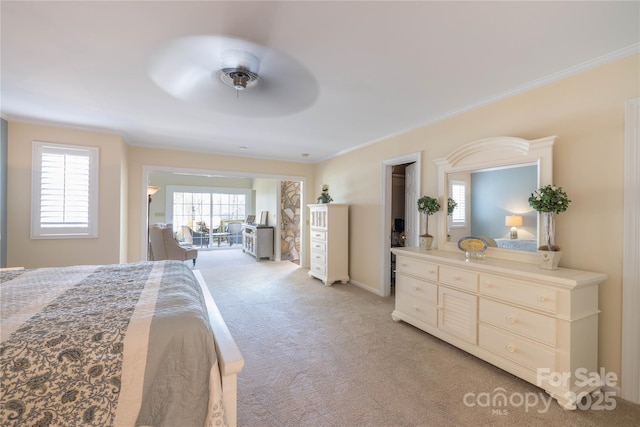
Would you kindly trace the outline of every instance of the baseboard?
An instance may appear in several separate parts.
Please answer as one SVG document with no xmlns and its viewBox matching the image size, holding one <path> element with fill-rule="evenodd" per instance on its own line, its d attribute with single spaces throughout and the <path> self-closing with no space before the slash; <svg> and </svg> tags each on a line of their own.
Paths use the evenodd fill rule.
<svg viewBox="0 0 640 427">
<path fill-rule="evenodd" d="M 380 296 L 384 296 L 381 290 L 377 289 L 372 289 L 372 288 L 361 283 L 353 280 L 351 280 L 348 282 L 358 287 Z"/>
</svg>

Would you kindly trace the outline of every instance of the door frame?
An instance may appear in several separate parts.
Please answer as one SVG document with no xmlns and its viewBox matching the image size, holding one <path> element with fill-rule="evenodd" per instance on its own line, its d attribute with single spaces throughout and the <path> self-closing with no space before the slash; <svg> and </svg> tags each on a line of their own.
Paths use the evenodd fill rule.
<svg viewBox="0 0 640 427">
<path fill-rule="evenodd" d="M 392 178 L 393 166 L 409 163 L 416 163 L 415 185 L 418 193 L 420 193 L 422 172 L 421 161 L 421 152 L 415 152 L 409 154 L 384 160 L 382 163 L 382 211 L 381 236 L 383 236 L 383 240 L 381 258 L 381 271 L 382 277 L 380 293 L 383 296 L 390 296 L 391 292 L 391 231 L 390 226 L 392 219 Z M 416 217 L 416 232 L 415 241 L 418 241 L 419 233 L 419 214 Z"/>
<path fill-rule="evenodd" d="M 626 101 L 625 110 L 624 174 L 623 241 L 622 325 L 621 374 L 622 379 L 621 390 L 621 397 L 637 404 L 640 403 L 640 336 L 637 328 L 640 323 L 640 264 L 640 220 L 637 214 L 640 208 L 640 97 Z"/>
</svg>

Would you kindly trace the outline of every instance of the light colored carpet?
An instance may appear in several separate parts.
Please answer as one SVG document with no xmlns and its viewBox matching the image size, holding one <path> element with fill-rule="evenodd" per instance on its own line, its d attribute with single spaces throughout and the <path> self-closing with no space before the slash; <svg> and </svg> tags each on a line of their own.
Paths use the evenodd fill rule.
<svg viewBox="0 0 640 427">
<path fill-rule="evenodd" d="M 368 426 L 374 427 L 433 426 L 640 426 L 640 406 L 618 399 L 614 410 L 563 410 L 553 401 L 546 410 L 542 398 L 549 399 L 542 390 L 464 352 L 407 324 L 392 322 L 393 298 L 382 298 L 350 284 L 327 287 L 290 262 L 260 262 L 239 250 L 200 252 L 196 266 L 202 273 L 220 310 L 245 358 L 245 367 L 239 377 L 238 424 L 245 427 L 294 426 Z M 495 397 L 500 386 L 514 404 L 500 407 L 484 404 L 483 397 Z M 528 399 L 533 404 L 527 409 L 519 398 Z"/>
</svg>

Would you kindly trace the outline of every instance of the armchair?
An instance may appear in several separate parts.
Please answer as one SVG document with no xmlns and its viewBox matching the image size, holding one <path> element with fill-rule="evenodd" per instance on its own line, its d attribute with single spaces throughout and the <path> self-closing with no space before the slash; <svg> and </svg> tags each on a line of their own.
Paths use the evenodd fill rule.
<svg viewBox="0 0 640 427">
<path fill-rule="evenodd" d="M 186 248 L 181 246 L 176 240 L 173 235 L 173 228 L 167 227 L 151 226 L 149 231 L 149 235 L 151 247 L 150 259 L 155 261 L 160 260 L 179 260 L 183 261 L 192 260 L 195 267 L 198 250 L 194 248 Z"/>
</svg>

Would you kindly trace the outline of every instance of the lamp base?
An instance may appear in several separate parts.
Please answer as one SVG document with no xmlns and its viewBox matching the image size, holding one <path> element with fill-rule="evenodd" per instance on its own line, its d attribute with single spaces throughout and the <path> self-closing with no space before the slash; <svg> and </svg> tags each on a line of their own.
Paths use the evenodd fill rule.
<svg viewBox="0 0 640 427">
<path fill-rule="evenodd" d="M 518 237 L 517 229 L 514 226 L 510 231 L 510 239 L 517 239 Z"/>
</svg>

